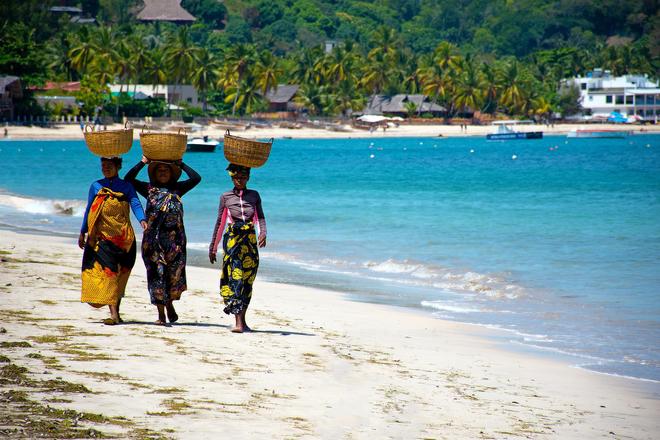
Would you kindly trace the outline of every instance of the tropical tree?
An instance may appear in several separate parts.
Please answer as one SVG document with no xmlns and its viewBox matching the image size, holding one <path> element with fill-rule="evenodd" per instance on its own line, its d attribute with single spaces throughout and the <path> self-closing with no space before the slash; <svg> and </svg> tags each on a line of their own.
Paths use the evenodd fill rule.
<svg viewBox="0 0 660 440">
<path fill-rule="evenodd" d="M 312 83 L 308 83 L 303 85 L 299 88 L 294 101 L 306 109 L 310 115 L 321 115 L 325 113 L 325 107 L 328 101 L 326 86 L 323 86 Z"/>
<path fill-rule="evenodd" d="M 250 70 L 250 66 L 254 64 L 254 57 L 255 51 L 254 46 L 247 44 L 238 44 L 231 47 L 229 51 L 226 53 L 225 60 L 224 79 L 221 79 L 221 84 L 227 91 L 232 90 L 227 96 L 231 96 L 233 100 L 232 111 L 232 116 L 236 114 L 237 105 L 239 107 L 238 101 L 241 95 L 241 89 L 246 78 L 252 78 Z M 253 84 L 247 81 L 245 86 L 251 90 L 255 89 Z"/>
<path fill-rule="evenodd" d="M 485 95 L 484 90 L 484 85 L 478 68 L 474 62 L 469 61 L 465 63 L 465 68 L 457 80 L 455 89 L 454 100 L 456 107 L 460 111 L 465 111 L 470 108 L 473 111 L 480 109 L 483 103 Z"/>
<path fill-rule="evenodd" d="M 234 115 L 236 110 L 240 110 L 244 114 L 248 114 L 248 115 L 264 108 L 265 104 L 256 81 L 251 75 L 247 75 L 242 81 L 237 83 L 235 87 L 230 88 L 225 99 L 225 103 L 233 103 L 232 108 L 232 115 Z"/>
<path fill-rule="evenodd" d="M 191 77 L 192 83 L 199 92 L 202 100 L 202 109 L 205 113 L 207 110 L 207 98 L 209 90 L 215 87 L 220 77 L 220 66 L 219 61 L 213 53 L 203 48 L 199 50 L 196 56 L 196 67 L 192 69 Z"/>
<path fill-rule="evenodd" d="M 93 41 L 88 27 L 81 27 L 78 32 L 74 35 L 72 44 L 68 54 L 70 60 L 71 67 L 77 71 L 81 75 L 85 73 L 89 64 L 91 63 L 96 53 L 96 47 Z"/>
<path fill-rule="evenodd" d="M 276 88 L 278 84 L 278 80 L 281 76 L 283 72 L 279 65 L 277 58 L 270 51 L 264 50 L 259 55 L 256 65 L 256 83 L 262 94 L 265 95 L 270 90 Z"/>
<path fill-rule="evenodd" d="M 511 114 L 520 114 L 524 112 L 526 104 L 526 94 L 525 96 L 526 86 L 522 72 L 522 68 L 519 62 L 515 59 L 504 63 L 497 73 L 498 86 L 501 91 L 500 98 L 500 104 L 504 106 Z"/>
<path fill-rule="evenodd" d="M 181 83 L 190 79 L 190 75 L 194 67 L 200 49 L 192 41 L 188 27 L 182 26 L 178 28 L 176 33 L 170 34 L 167 40 L 164 53 L 164 60 L 166 65 L 175 84 L 175 88 L 178 88 Z"/>
<path fill-rule="evenodd" d="M 349 112 L 363 110 L 366 104 L 366 98 L 356 92 L 353 82 L 347 81 L 343 81 L 338 84 L 332 96 L 332 113 L 339 113 L 343 116 L 348 116 Z"/>
</svg>

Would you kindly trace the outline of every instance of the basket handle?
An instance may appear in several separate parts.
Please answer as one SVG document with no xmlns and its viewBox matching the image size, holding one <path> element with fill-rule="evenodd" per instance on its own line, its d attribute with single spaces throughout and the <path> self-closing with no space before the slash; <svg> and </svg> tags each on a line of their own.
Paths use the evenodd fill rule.
<svg viewBox="0 0 660 440">
<path fill-rule="evenodd" d="M 132 123 L 127 119 L 124 125 L 124 129 L 128 129 L 129 128 L 128 126 L 130 123 L 132 129 Z"/>
<path fill-rule="evenodd" d="M 142 128 L 141 134 L 144 133 L 145 130 L 150 130 L 150 127 L 146 125 L 145 124 Z"/>
<path fill-rule="evenodd" d="M 183 134 L 186 135 L 187 135 L 186 130 L 185 128 L 179 128 L 178 131 L 177 135 L 178 134 L 180 135 L 182 130 L 183 130 Z"/>
<path fill-rule="evenodd" d="M 94 130 L 94 128 L 92 124 L 91 123 L 87 123 L 85 126 L 85 133 L 87 133 L 91 131 L 92 133 Z M 88 130 L 88 128 L 90 129 L 92 130 Z"/>
<path fill-rule="evenodd" d="M 269 141 L 269 142 L 272 146 L 274 139 L 272 136 Z"/>
<path fill-rule="evenodd" d="M 231 136 L 230 131 L 229 129 L 226 129 L 225 136 Z"/>
</svg>

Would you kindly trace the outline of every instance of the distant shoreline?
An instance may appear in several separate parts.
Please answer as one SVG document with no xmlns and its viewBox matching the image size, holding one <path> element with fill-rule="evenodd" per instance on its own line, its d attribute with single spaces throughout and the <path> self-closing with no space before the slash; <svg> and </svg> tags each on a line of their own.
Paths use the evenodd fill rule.
<svg viewBox="0 0 660 440">
<path fill-rule="evenodd" d="M 412 125 L 402 124 L 397 127 L 391 127 L 384 131 L 380 128 L 372 132 L 347 126 L 342 127 L 340 131 L 323 127 L 315 128 L 306 127 L 297 129 L 274 127 L 252 127 L 248 129 L 236 128 L 231 132 L 238 136 L 250 138 L 301 139 L 345 139 L 354 138 L 369 139 L 408 137 L 483 137 L 492 131 L 492 126 L 480 125 L 468 125 L 464 132 L 459 125 Z M 79 126 L 74 124 L 61 124 L 46 128 L 34 126 L 7 126 L 8 136 L 0 139 L 9 140 L 83 140 L 84 138 Z M 552 126 L 547 126 L 543 124 L 526 125 L 521 131 L 542 131 L 546 135 L 562 135 L 577 129 L 622 130 L 629 130 L 636 134 L 653 134 L 660 133 L 660 125 L 649 125 L 593 124 L 556 124 Z M 226 126 L 218 126 L 210 125 L 202 127 L 201 131 L 190 132 L 189 137 L 200 137 L 204 135 L 214 139 L 222 139 L 226 130 Z M 175 131 L 186 124 L 180 123 L 163 127 L 162 131 Z M 139 135 L 142 125 L 136 123 L 135 128 L 134 139 L 139 139 Z M 120 123 L 107 126 L 108 130 L 124 128 Z"/>
</svg>

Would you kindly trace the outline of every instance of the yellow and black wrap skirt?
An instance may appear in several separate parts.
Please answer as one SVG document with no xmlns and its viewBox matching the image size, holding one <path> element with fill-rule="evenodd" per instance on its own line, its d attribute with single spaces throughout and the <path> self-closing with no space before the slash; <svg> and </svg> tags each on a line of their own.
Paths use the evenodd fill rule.
<svg viewBox="0 0 660 440">
<path fill-rule="evenodd" d="M 259 265 L 259 257 L 256 233 L 252 222 L 238 222 L 229 224 L 223 239 L 223 249 L 224 253 L 220 283 L 220 292 L 225 304 L 224 313 L 229 314 L 237 314 L 244 310 L 250 303 L 253 285 Z"/>
</svg>

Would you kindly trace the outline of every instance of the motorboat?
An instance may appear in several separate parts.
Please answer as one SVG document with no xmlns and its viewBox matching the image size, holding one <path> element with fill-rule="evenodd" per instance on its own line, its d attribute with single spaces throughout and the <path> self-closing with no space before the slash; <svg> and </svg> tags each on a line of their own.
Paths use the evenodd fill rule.
<svg viewBox="0 0 660 440">
<path fill-rule="evenodd" d="M 209 138 L 208 136 L 204 136 L 191 139 L 187 142 L 186 151 L 189 152 L 214 152 L 216 148 L 220 143 L 220 142 Z"/>
<path fill-rule="evenodd" d="M 504 120 L 502 121 L 493 121 L 494 132 L 486 135 L 487 140 L 513 140 L 536 139 L 543 139 L 543 132 L 539 131 L 533 131 L 529 132 L 516 130 L 516 127 L 528 124 L 533 124 L 533 121 Z"/>
<path fill-rule="evenodd" d="M 567 138 L 624 138 L 632 134 L 631 130 L 600 129 L 577 129 L 571 131 L 567 133 Z"/>
</svg>

